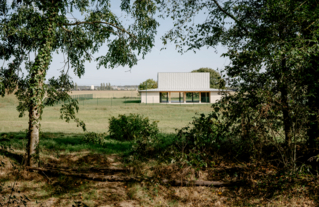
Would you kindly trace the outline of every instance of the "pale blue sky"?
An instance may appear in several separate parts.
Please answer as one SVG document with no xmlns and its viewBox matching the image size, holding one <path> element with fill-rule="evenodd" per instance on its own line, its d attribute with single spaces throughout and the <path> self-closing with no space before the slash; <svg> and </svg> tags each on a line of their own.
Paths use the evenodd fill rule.
<svg viewBox="0 0 319 207">
<path fill-rule="evenodd" d="M 76 77 L 71 71 L 69 74 L 78 85 L 94 85 L 98 86 L 102 83 L 111 83 L 111 85 L 137 85 L 149 78 L 156 80 L 158 72 L 188 72 L 203 67 L 210 67 L 210 68 L 222 70 L 229 62 L 226 58 L 220 57 L 222 53 L 226 52 L 226 48 L 222 47 L 217 47 L 217 54 L 215 49 L 211 48 L 203 48 L 195 53 L 190 51 L 182 55 L 178 53 L 173 44 L 169 43 L 166 47 L 167 49 L 160 51 L 163 46 L 160 37 L 172 27 L 172 22 L 170 19 L 164 20 L 160 19 L 160 24 L 155 42 L 155 46 L 150 53 L 145 56 L 145 59 L 140 60 L 137 65 L 132 67 L 131 71 L 129 73 L 129 67 L 119 67 L 112 69 L 106 69 L 101 67 L 98 71 L 96 68 L 96 62 L 86 63 L 86 73 L 80 78 Z M 55 54 L 53 60 L 47 73 L 47 80 L 53 76 L 57 77 L 60 73 L 59 70 L 63 65 L 63 56 Z M 119 0 L 113 0 L 112 2 L 113 12 L 120 16 Z M 100 54 L 105 54 L 106 47 L 100 47 Z M 199 16 L 196 20 L 201 22 L 206 16 Z M 97 53 L 94 57 L 98 57 Z"/>
</svg>

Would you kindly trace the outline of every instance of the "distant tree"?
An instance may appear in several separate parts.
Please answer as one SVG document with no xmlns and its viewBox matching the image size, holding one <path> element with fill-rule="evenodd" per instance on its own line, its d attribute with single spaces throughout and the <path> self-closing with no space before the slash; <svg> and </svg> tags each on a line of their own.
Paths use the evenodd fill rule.
<svg viewBox="0 0 319 207">
<path fill-rule="evenodd" d="M 108 90 L 112 90 L 111 84 L 109 82 L 108 85 Z"/>
<path fill-rule="evenodd" d="M 75 88 L 74 86 L 75 90 L 78 90 L 78 87 L 76 82 L 75 84 Z"/>
<path fill-rule="evenodd" d="M 158 87 L 157 82 L 155 80 L 151 79 L 147 79 L 147 80 L 141 83 L 138 88 L 139 88 L 139 90 L 154 89 Z"/>
<path fill-rule="evenodd" d="M 225 88 L 225 82 L 223 78 L 222 80 L 220 73 L 210 68 L 202 68 L 195 70 L 191 71 L 192 73 L 197 72 L 209 72 L 210 74 L 210 88 Z"/>
</svg>

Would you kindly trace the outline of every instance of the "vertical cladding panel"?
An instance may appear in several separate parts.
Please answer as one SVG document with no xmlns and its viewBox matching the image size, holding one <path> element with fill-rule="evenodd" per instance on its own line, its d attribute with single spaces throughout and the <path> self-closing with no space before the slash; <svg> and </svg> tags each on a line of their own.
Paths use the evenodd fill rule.
<svg viewBox="0 0 319 207">
<path fill-rule="evenodd" d="M 160 99 L 159 101 L 159 92 L 141 92 L 141 103 L 149 103 L 147 104 L 154 103 L 159 103 Z"/>
<path fill-rule="evenodd" d="M 210 78 L 209 73 L 158 73 L 158 88 L 161 89 L 199 89 L 210 88 Z"/>
<path fill-rule="evenodd" d="M 147 95 L 147 103 L 159 103 L 159 92 L 148 92 Z"/>
<path fill-rule="evenodd" d="M 143 91 L 141 99 L 141 103 L 146 103 L 146 93 L 144 92 Z"/>
</svg>

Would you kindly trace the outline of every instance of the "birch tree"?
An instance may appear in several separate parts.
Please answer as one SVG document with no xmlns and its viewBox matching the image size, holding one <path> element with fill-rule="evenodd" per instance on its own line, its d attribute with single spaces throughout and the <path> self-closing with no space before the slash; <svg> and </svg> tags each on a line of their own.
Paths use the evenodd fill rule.
<svg viewBox="0 0 319 207">
<path fill-rule="evenodd" d="M 40 139 L 39 135 L 41 115 L 45 106 L 52 105 L 60 100 L 65 102 L 60 110 L 60 117 L 68 122 L 73 120 L 85 130 L 85 124 L 74 116 L 79 108 L 76 100 L 72 100 L 67 93 L 71 89 L 73 84 L 68 73 L 72 72 L 80 78 L 85 72 L 85 61 L 97 61 L 97 67 L 113 68 L 117 66 L 127 66 L 131 67 L 137 63 L 139 57 L 144 57 L 154 45 L 154 37 L 158 24 L 154 18 L 156 7 L 152 0 L 121 0 L 120 10 L 130 20 L 123 25 L 120 17 L 111 10 L 111 0 L 1 0 L 0 5 L 0 58 L 7 63 L 1 68 L 0 77 L 0 89 L 2 97 L 7 93 L 15 93 L 19 101 L 18 110 L 21 118 L 26 112 L 29 117 L 27 155 L 27 166 L 33 166 L 38 164 L 39 156 L 39 145 Z M 65 57 L 65 66 L 59 78 L 52 78 L 48 80 L 49 84 L 45 84 L 47 71 L 55 66 L 51 65 L 54 52 L 61 54 Z M 101 47 L 105 47 L 108 52 L 94 59 L 93 54 L 97 53 Z M 26 74 L 22 74 L 22 67 L 25 67 Z"/>
</svg>

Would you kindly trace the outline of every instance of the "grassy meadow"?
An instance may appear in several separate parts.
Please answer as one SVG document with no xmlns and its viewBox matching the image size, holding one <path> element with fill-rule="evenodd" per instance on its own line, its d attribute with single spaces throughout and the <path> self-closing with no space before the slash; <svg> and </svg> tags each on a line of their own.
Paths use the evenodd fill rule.
<svg viewBox="0 0 319 207">
<path fill-rule="evenodd" d="M 138 91 L 117 91 L 113 90 L 107 91 L 95 91 L 83 90 L 81 91 L 73 91 L 69 94 L 72 95 L 78 95 L 89 94 L 93 94 L 93 98 L 109 98 L 113 97 L 118 98 L 128 97 L 133 98 L 139 98 Z"/>
<path fill-rule="evenodd" d="M 174 132 L 176 128 L 180 128 L 186 126 L 192 119 L 195 115 L 195 113 L 209 113 L 211 110 L 211 104 L 141 104 L 136 91 L 76 91 L 71 94 L 73 95 L 88 94 L 93 94 L 93 99 L 79 101 L 80 109 L 77 116 L 87 124 L 87 131 L 99 132 L 108 132 L 109 118 L 121 114 L 137 113 L 149 118 L 150 120 L 159 121 L 158 125 L 161 133 L 170 133 Z M 0 98 L 0 132 L 15 132 L 24 131 L 27 129 L 28 121 L 27 112 L 24 117 L 19 118 L 16 108 L 18 101 L 12 94 L 3 98 Z M 41 123 L 41 130 L 44 132 L 82 133 L 82 130 L 76 126 L 74 122 L 67 123 L 59 118 L 60 116 L 60 107 L 62 103 L 61 103 L 54 106 L 45 108 L 44 111 Z M 130 94 L 136 94 L 131 98 Z"/>
</svg>

